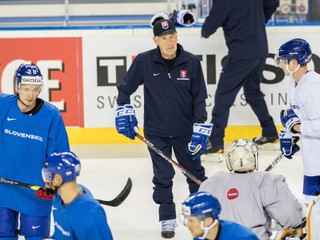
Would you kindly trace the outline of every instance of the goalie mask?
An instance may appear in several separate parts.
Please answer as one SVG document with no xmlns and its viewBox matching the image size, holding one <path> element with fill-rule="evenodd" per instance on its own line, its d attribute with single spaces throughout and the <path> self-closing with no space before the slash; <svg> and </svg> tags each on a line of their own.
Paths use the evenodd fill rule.
<svg viewBox="0 0 320 240">
<path fill-rule="evenodd" d="M 61 175 L 63 182 L 68 182 L 74 180 L 80 173 L 81 166 L 80 162 L 78 158 L 74 153 L 70 152 L 63 152 L 59 153 L 54 153 L 49 156 L 45 162 L 45 164 L 43 168 L 42 169 L 42 176 L 43 180 L 46 184 L 50 185 L 53 179 L 55 174 L 57 174 Z"/>
<path fill-rule="evenodd" d="M 252 141 L 245 139 L 240 139 L 235 141 L 234 141 L 229 149 L 227 154 L 226 161 L 227 166 L 230 171 L 239 172 L 250 172 L 256 170 L 258 170 L 258 149 L 256 144 Z"/>
</svg>

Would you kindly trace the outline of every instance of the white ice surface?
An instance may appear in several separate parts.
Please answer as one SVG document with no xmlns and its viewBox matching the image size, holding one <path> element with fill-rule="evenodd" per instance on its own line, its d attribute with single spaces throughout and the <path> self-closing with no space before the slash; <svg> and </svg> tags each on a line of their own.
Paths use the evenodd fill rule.
<svg viewBox="0 0 320 240">
<path fill-rule="evenodd" d="M 111 229 L 115 240 L 122 240 L 126 239 L 135 240 L 162 240 L 160 233 L 160 225 L 158 221 L 158 207 L 152 200 L 153 187 L 152 182 L 152 170 L 151 161 L 146 146 L 140 145 L 76 145 L 72 146 L 72 150 L 80 157 L 82 164 L 82 170 L 78 182 L 88 187 L 97 199 L 110 200 L 117 196 L 124 186 L 129 176 L 133 182 L 133 187 L 131 192 L 127 199 L 118 207 L 112 207 L 104 206 L 108 220 Z M 302 183 L 303 175 L 301 154 L 299 152 L 292 161 L 284 158 L 272 169 L 272 172 L 284 175 L 292 191 L 299 199 L 303 200 L 302 189 Z M 188 191 L 184 176 L 177 168 L 174 180 L 174 198 L 177 209 L 177 213 L 179 216 L 180 205 L 188 195 Z M 279 152 L 270 150 L 266 151 L 262 150 L 259 153 L 259 170 L 263 170 L 278 156 Z M 208 177 L 212 175 L 217 171 L 222 170 L 227 170 L 225 163 L 217 163 L 203 162 Z M 181 240 L 192 239 L 188 230 L 180 222 L 176 232 L 175 239 Z"/>
</svg>

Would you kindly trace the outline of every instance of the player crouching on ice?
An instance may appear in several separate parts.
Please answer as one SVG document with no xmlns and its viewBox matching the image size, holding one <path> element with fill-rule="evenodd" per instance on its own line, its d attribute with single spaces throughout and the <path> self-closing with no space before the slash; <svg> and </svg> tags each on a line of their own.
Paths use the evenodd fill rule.
<svg viewBox="0 0 320 240">
<path fill-rule="evenodd" d="M 271 221 L 273 218 L 283 228 L 297 229 L 302 227 L 305 223 L 304 219 L 305 215 L 303 210 L 303 206 L 293 194 L 289 188 L 284 176 L 263 171 L 258 172 L 258 147 L 254 142 L 246 139 L 240 139 L 233 142 L 227 153 L 226 162 L 229 172 L 225 171 L 219 171 L 202 183 L 199 190 L 207 192 L 217 197 L 221 202 L 222 210 L 220 215 L 222 219 L 227 219 L 244 225 L 250 228 L 258 236 L 260 240 L 269 240 L 272 234 Z"/>
</svg>

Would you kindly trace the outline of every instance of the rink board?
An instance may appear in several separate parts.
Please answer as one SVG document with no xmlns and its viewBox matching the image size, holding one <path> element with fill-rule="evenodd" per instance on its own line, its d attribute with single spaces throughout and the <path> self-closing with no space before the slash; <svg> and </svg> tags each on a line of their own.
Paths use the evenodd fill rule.
<svg viewBox="0 0 320 240">
<path fill-rule="evenodd" d="M 132 141 L 116 133 L 114 126 L 114 111 L 116 107 L 117 88 L 116 87 L 138 53 L 154 48 L 154 43 L 152 39 L 152 30 L 148 25 L 139 27 L 120 27 L 106 28 L 100 27 L 74 28 L 60 28 L 0 29 L 0 60 L 1 64 L 0 73 L 0 92 L 12 93 L 12 80 L 14 71 L 21 62 L 32 62 L 38 64 L 44 77 L 44 88 L 40 96 L 55 105 L 60 111 L 67 127 L 71 143 L 101 144 L 108 143 L 132 143 Z M 269 53 L 261 87 L 271 114 L 277 126 L 280 127 L 279 113 L 282 109 L 286 109 L 289 105 L 287 92 L 288 80 L 284 78 L 282 70 L 274 66 L 273 58 L 282 43 L 296 37 L 305 38 L 311 45 L 313 52 L 312 61 L 309 65 L 310 69 L 320 72 L 320 47 L 318 40 L 320 26 L 279 26 L 275 27 L 267 27 L 269 42 Z M 200 58 L 208 90 L 207 108 L 208 114 L 208 120 L 210 122 L 214 96 L 223 61 L 227 54 L 227 50 L 221 29 L 208 39 L 200 38 L 200 26 L 188 28 L 178 27 L 179 41 L 187 51 L 194 53 Z M 228 142 L 241 137 L 251 138 L 262 133 L 257 119 L 243 97 L 244 92 L 240 91 L 231 109 L 225 141 Z M 135 106 L 140 129 L 143 127 L 143 86 L 140 86 L 132 96 L 131 103 Z M 133 143 L 139 143 L 138 139 Z"/>
</svg>

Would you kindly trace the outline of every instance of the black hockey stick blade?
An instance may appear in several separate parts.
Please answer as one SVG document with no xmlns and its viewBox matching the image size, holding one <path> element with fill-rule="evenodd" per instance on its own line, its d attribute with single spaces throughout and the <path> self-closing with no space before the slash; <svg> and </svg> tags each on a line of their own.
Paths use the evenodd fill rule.
<svg viewBox="0 0 320 240">
<path fill-rule="evenodd" d="M 120 205 L 128 196 L 131 191 L 132 187 L 132 182 L 131 178 L 128 178 L 127 182 L 125 186 L 122 191 L 121 191 L 117 197 L 112 200 L 109 201 L 97 199 L 99 202 L 101 204 L 109 206 L 116 207 Z"/>
<path fill-rule="evenodd" d="M 111 206 L 115 207 L 120 205 L 128 196 L 132 188 L 132 182 L 131 178 L 128 178 L 127 182 L 124 188 L 123 189 L 115 199 L 109 201 L 105 200 L 101 200 L 97 199 L 99 202 L 99 203 L 104 205 Z M 1 178 L 0 176 L 0 183 L 2 183 L 19 186 L 31 189 L 36 191 L 37 190 L 41 188 L 42 188 L 46 189 L 43 187 L 38 186 L 30 184 L 17 181 L 11 180 L 5 178 Z M 47 189 L 49 189 L 49 188 L 45 188 Z"/>
<path fill-rule="evenodd" d="M 176 167 L 184 174 L 192 180 L 199 185 L 201 185 L 202 181 L 197 178 L 184 168 L 178 163 L 172 159 L 166 156 L 161 150 L 157 148 L 149 141 L 140 134 L 138 129 L 136 126 L 134 129 L 136 136 L 150 148 L 158 154 L 163 158 L 169 162 L 174 166 Z"/>
</svg>

